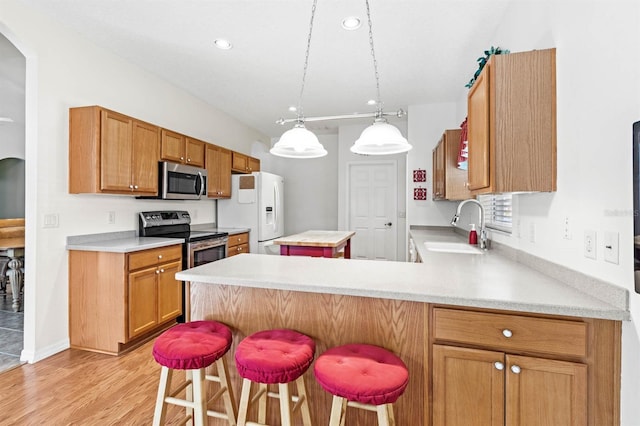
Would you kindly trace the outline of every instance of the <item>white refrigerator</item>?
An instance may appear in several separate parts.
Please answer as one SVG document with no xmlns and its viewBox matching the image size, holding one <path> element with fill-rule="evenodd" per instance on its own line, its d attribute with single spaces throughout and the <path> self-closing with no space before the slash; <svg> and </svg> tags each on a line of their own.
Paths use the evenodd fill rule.
<svg viewBox="0 0 640 426">
<path fill-rule="evenodd" d="M 279 254 L 279 246 L 272 243 L 273 240 L 283 236 L 284 230 L 283 199 L 284 177 L 265 172 L 255 172 L 251 174 L 232 175 L 232 186 L 231 199 L 217 201 L 217 226 L 221 228 L 250 228 L 250 253 Z"/>
</svg>

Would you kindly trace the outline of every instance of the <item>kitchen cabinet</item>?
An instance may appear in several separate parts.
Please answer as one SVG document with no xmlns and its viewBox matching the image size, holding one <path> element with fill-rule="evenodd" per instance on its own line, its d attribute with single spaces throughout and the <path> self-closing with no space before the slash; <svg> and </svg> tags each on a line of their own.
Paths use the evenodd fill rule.
<svg viewBox="0 0 640 426">
<path fill-rule="evenodd" d="M 470 198 L 470 192 L 468 188 L 468 175 L 466 170 L 461 170 L 457 168 L 457 163 L 460 147 L 460 142 L 461 130 L 457 129 L 445 130 L 440 140 L 433 151 L 433 181 L 432 196 L 433 200 L 462 200 Z"/>
<path fill-rule="evenodd" d="M 234 151 L 232 153 L 232 172 L 239 173 L 249 173 L 256 172 L 260 171 L 260 160 Z"/>
<path fill-rule="evenodd" d="M 555 48 L 526 52 L 492 55 L 468 94 L 468 168 L 469 188 L 472 194 L 514 192 L 547 192 L 556 190 L 556 93 Z"/>
<path fill-rule="evenodd" d="M 206 159 L 205 163 L 208 174 L 208 192 L 207 194 L 209 198 L 231 198 L 231 170 L 232 152 L 228 149 L 211 144 L 207 144 L 206 149 Z"/>
<path fill-rule="evenodd" d="M 227 258 L 238 254 L 250 252 L 249 239 L 249 232 L 244 233 L 229 235 L 228 239 L 227 248 Z"/>
<path fill-rule="evenodd" d="M 161 135 L 161 159 L 167 161 L 199 167 L 203 168 L 205 164 L 205 149 L 206 143 L 202 141 L 162 128 Z"/>
<path fill-rule="evenodd" d="M 160 157 L 160 131 L 158 127 L 124 115 L 96 106 L 73 108 L 69 109 L 69 193 L 98 193 L 142 195 L 158 195 L 158 168 L 157 163 Z"/>
<path fill-rule="evenodd" d="M 175 279 L 175 273 L 182 270 L 182 244 L 127 253 L 69 250 L 69 330 L 71 347 L 80 349 L 117 355 L 137 346 L 173 324 L 176 318 L 182 314 L 182 282 Z"/>
<path fill-rule="evenodd" d="M 166 249 L 162 248 L 135 253 L 129 255 L 128 299 L 129 305 L 128 337 L 131 339 L 155 328 L 162 323 L 176 318 L 182 314 L 182 292 L 181 281 L 177 281 L 173 276 L 182 269 L 181 248 Z"/>
<path fill-rule="evenodd" d="M 433 344 L 432 348 L 433 424 L 450 426 L 474 424 L 495 425 L 510 425 L 529 424 L 536 425 L 559 424 L 568 425 L 603 424 L 593 418 L 589 419 L 588 364 L 592 358 L 589 349 L 590 324 L 579 320 L 538 317 L 435 307 L 432 316 Z"/>
</svg>

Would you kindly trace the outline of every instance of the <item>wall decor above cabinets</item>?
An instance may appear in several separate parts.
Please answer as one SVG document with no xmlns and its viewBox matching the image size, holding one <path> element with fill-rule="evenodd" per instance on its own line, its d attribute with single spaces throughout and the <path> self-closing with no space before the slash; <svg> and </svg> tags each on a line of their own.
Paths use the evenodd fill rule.
<svg viewBox="0 0 640 426">
<path fill-rule="evenodd" d="M 556 189 L 556 48 L 491 56 L 468 93 L 468 162 L 469 188 L 472 194 L 512 192 L 550 192 Z"/>
</svg>

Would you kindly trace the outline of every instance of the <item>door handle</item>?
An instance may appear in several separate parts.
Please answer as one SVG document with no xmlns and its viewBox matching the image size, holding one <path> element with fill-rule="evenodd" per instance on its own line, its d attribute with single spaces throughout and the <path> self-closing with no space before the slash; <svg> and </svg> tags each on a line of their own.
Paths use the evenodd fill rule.
<svg viewBox="0 0 640 426">
<path fill-rule="evenodd" d="M 386 228 L 387 227 L 391 227 L 392 226 L 392 222 L 387 222 L 389 223 L 385 223 Z"/>
</svg>

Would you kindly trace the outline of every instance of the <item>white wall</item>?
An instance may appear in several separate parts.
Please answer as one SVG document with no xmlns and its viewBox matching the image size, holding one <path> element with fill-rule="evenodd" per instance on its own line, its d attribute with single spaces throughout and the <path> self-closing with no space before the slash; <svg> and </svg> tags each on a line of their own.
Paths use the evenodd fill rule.
<svg viewBox="0 0 640 426">
<path fill-rule="evenodd" d="M 254 141 L 269 142 L 267 137 L 149 73 L 77 37 L 39 13 L 14 0 L 3 0 L 0 4 L 0 30 L 26 57 L 27 76 L 26 133 L 26 220 L 26 255 L 29 267 L 25 285 L 25 345 L 22 358 L 33 362 L 68 347 L 68 272 L 65 246 L 66 236 L 73 235 L 137 229 L 136 212 L 145 210 L 171 208 L 190 210 L 195 224 L 214 221 L 214 201 L 186 202 L 143 201 L 121 196 L 73 195 L 67 193 L 68 147 L 68 107 L 89 105 L 100 105 L 145 121 L 248 154 Z M 43 215 L 49 213 L 59 214 L 59 228 L 43 229 Z M 107 211 L 116 212 L 116 224 L 107 225 Z"/>
<path fill-rule="evenodd" d="M 338 197 L 338 137 L 334 134 L 318 134 L 318 139 L 328 152 L 325 157 L 314 159 L 291 159 L 273 156 L 267 152 L 261 161 L 274 173 L 281 175 L 285 178 L 285 234 L 289 235 L 310 230 L 338 230 L 338 211 L 337 207 Z"/>
<path fill-rule="evenodd" d="M 640 425 L 640 335 L 640 295 L 634 293 L 632 239 L 632 122 L 640 120 L 640 2 L 622 1 L 557 1 L 513 2 L 491 44 L 509 49 L 514 52 L 557 47 L 557 192 L 514 196 L 514 232 L 512 236 L 493 233 L 492 238 L 510 246 L 626 288 L 630 291 L 630 306 L 632 321 L 623 323 L 622 390 L 622 425 Z M 620 234 L 620 264 L 616 265 L 603 261 L 603 235 L 606 230 Z M 429 121 L 440 105 L 410 107 L 410 138 L 415 145 L 415 122 Z M 583 237 L 586 229 L 597 231 L 597 260 L 590 260 L 583 256 Z M 430 216 L 428 223 L 436 223 L 437 214 L 416 208 L 409 208 L 409 218 Z M 465 115 L 466 88 L 457 109 L 456 125 Z M 572 239 L 563 239 L 565 217 L 569 217 Z M 535 242 L 530 242 L 529 229 L 533 223 L 535 230 Z M 443 117 L 439 128 L 452 124 Z M 474 61 L 470 59 L 470 75 L 474 70 Z M 478 46 L 479 54 L 489 46 Z M 422 161 L 430 162 L 430 156 Z"/>
</svg>

